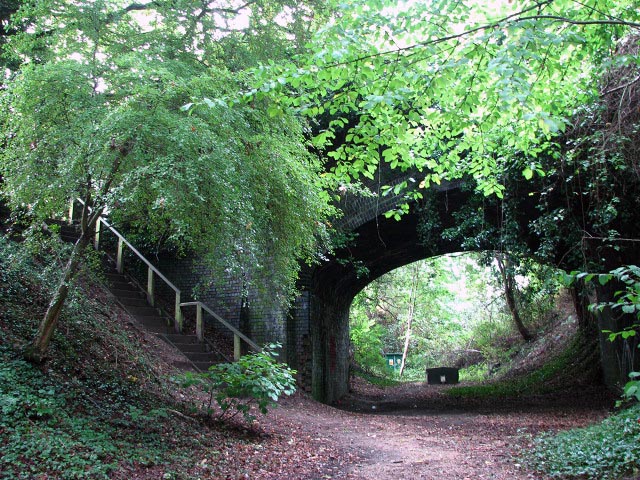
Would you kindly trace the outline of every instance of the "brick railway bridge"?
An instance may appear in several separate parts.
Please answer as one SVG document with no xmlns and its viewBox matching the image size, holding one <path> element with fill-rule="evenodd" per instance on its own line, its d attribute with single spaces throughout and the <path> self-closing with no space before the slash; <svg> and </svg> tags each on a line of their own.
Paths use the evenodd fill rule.
<svg viewBox="0 0 640 480">
<path fill-rule="evenodd" d="M 384 213 L 398 204 L 401 198 L 392 196 L 366 198 L 345 194 L 340 203 L 344 216 L 339 221 L 339 228 L 353 234 L 353 241 L 335 256 L 321 264 L 303 269 L 299 283 L 300 293 L 290 311 L 286 312 L 269 302 L 268 295 L 254 287 L 249 287 L 248 304 L 242 300 L 243 279 L 230 278 L 224 283 L 199 294 L 198 298 L 258 343 L 277 341 L 281 343 L 288 363 L 298 371 L 301 385 L 320 401 L 332 403 L 348 392 L 349 368 L 349 309 L 355 295 L 371 281 L 390 271 L 418 260 L 460 251 L 502 249 L 498 241 L 489 241 L 471 248 L 464 248 L 460 242 L 445 239 L 440 233 L 444 229 L 457 226 L 464 208 L 475 197 L 475 214 L 488 225 L 500 228 L 504 216 L 501 203 L 480 198 L 462 182 L 444 183 L 430 188 L 428 193 L 430 208 L 414 203 L 400 221 L 385 217 Z M 531 221 L 540 215 L 537 206 L 540 199 L 535 182 L 523 181 L 509 187 L 505 195 L 515 197 L 519 238 L 534 252 L 542 240 L 532 232 Z M 578 245 L 581 255 L 593 258 L 605 271 L 626 264 L 640 264 L 639 243 L 610 245 L 594 240 Z M 161 269 L 185 292 L 191 291 L 206 274 L 206 269 L 195 261 L 168 259 L 161 262 Z M 616 356 L 616 350 L 609 342 L 601 341 L 601 356 L 605 380 L 610 384 L 620 383 L 622 375 Z M 559 242 L 549 262 L 567 269 L 582 269 L 584 265 L 569 261 L 577 245 Z M 595 321 L 599 329 L 617 327 L 610 315 L 601 315 Z M 385 183 L 393 185 L 407 179 L 409 175 L 386 171 L 387 177 L 395 174 L 397 178 L 387 178 Z M 576 305 L 583 315 L 589 315 L 582 307 L 595 298 L 576 295 Z M 599 302 L 611 298 L 611 288 L 599 287 L 596 293 Z M 427 237 L 422 233 L 425 216 L 438 230 Z M 357 267 L 366 267 L 368 274 L 358 276 L 362 269 Z"/>
</svg>

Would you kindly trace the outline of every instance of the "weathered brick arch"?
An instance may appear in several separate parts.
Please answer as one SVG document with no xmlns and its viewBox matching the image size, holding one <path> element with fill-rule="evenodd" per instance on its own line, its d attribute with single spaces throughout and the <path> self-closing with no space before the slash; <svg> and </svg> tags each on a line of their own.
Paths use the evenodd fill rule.
<svg viewBox="0 0 640 480">
<path fill-rule="evenodd" d="M 336 401 L 348 392 L 349 358 L 349 310 L 355 295 L 373 280 L 390 271 L 418 260 L 465 250 L 458 244 L 435 234 L 433 242 L 425 246 L 418 233 L 421 214 L 415 206 L 398 221 L 384 217 L 383 213 L 394 205 L 391 201 L 382 207 L 373 199 L 358 199 L 345 209 L 345 225 L 356 234 L 352 244 L 333 258 L 307 272 L 304 281 L 303 301 L 290 317 L 290 322 L 295 325 L 300 318 L 304 318 L 309 334 L 306 353 L 311 346 L 311 361 L 304 364 L 297 363 L 295 358 L 289 357 L 294 365 L 303 371 L 315 398 L 328 403 Z M 439 223 L 443 229 L 456 226 L 455 212 L 466 204 L 474 194 L 462 188 L 460 184 L 446 183 L 432 190 L 431 200 L 435 205 Z M 583 245 L 583 254 L 592 258 L 605 271 L 624 264 L 640 264 L 640 242 L 621 243 L 611 248 L 598 244 L 590 253 L 590 245 Z M 531 251 L 536 251 L 539 239 L 529 231 L 529 222 L 536 213 L 536 197 L 528 194 L 533 186 L 519 192 L 519 203 L 518 221 L 521 225 L 522 242 L 528 245 Z M 624 381 L 624 374 L 618 364 L 616 348 L 600 334 L 601 364 L 605 380 L 610 386 Z M 595 326 L 591 334 L 596 335 L 603 329 L 619 328 L 621 324 L 613 319 L 612 315 L 605 312 L 589 322 Z M 581 266 L 566 263 L 568 249 L 573 247 L 560 241 L 556 246 L 555 257 L 547 260 L 570 270 Z M 486 223 L 498 226 L 502 220 L 500 207 L 488 201 L 481 214 Z M 596 286 L 597 301 L 608 301 L 612 299 L 612 286 Z M 366 267 L 369 275 L 359 276 L 357 267 Z M 481 249 L 499 249 L 500 245 L 484 244 Z M 346 263 L 342 259 L 349 258 L 352 262 Z"/>
<path fill-rule="evenodd" d="M 337 400 L 348 391 L 349 346 L 349 309 L 355 295 L 370 282 L 387 272 L 415 261 L 438 255 L 462 251 L 461 246 L 436 234 L 428 245 L 423 244 L 424 238 L 419 238 L 418 227 L 421 215 L 416 204 L 398 221 L 384 217 L 385 212 L 396 205 L 403 198 L 391 196 L 364 198 L 346 194 L 340 200 L 345 216 L 336 222 L 345 230 L 356 234 L 353 243 L 324 263 L 303 270 L 300 281 L 301 293 L 288 313 L 270 304 L 266 295 L 257 288 L 250 288 L 248 309 L 241 306 L 242 279 L 231 278 L 199 295 L 201 299 L 259 343 L 278 341 L 283 344 L 286 361 L 300 372 L 300 382 L 312 392 L 316 399 L 329 403 Z M 430 199 L 443 229 L 456 226 L 458 221 L 453 214 L 475 195 L 461 183 L 445 183 L 430 190 Z M 529 220 L 539 213 L 536 208 L 537 196 L 529 194 L 538 188 L 534 183 L 524 182 L 511 187 L 518 203 L 518 221 L 521 225 L 522 240 L 535 252 L 539 239 L 529 231 Z M 163 263 L 163 268 L 178 287 L 188 293 L 206 274 L 202 266 L 190 259 L 179 261 L 172 259 Z M 605 270 L 626 263 L 640 263 L 640 244 L 635 244 L 633 248 L 616 250 L 606 262 L 600 262 L 601 249 L 595 249 L 593 255 Z M 607 342 L 602 344 L 604 373 L 611 384 L 618 374 L 615 365 L 616 353 Z M 495 202 L 487 202 L 481 214 L 487 224 L 500 225 L 503 216 Z M 563 245 L 562 239 L 555 248 L 555 264 L 566 261 L 566 252 L 570 245 Z M 392 185 L 410 179 L 412 174 L 406 173 L 394 178 L 384 178 L 382 184 Z M 357 266 L 367 267 L 368 275 L 359 277 Z M 498 245 L 484 244 L 481 249 L 498 248 Z M 580 266 L 564 264 L 570 269 Z M 626 232 L 630 237 L 638 233 Z M 375 192 L 376 181 L 371 184 Z"/>
<path fill-rule="evenodd" d="M 414 207 L 399 221 L 384 217 L 383 213 L 393 206 L 390 202 L 382 208 L 375 208 L 370 205 L 375 199 L 359 199 L 359 204 L 364 208 L 354 214 L 345 209 L 348 216 L 346 223 L 356 235 L 351 245 L 333 259 L 312 269 L 307 275 L 304 287 L 306 298 L 304 305 L 307 311 L 312 353 L 311 372 L 305 376 L 310 379 L 313 396 L 322 402 L 333 402 L 348 392 L 349 346 L 349 310 L 355 295 L 373 280 L 395 269 L 413 262 L 438 255 L 460 251 L 459 245 L 441 239 L 436 245 L 423 245 L 418 233 L 419 214 Z M 435 189 L 440 220 L 445 222 L 443 228 L 455 225 L 451 213 L 464 204 L 469 194 L 460 190 L 457 184 L 447 183 Z M 485 215 L 499 221 L 498 212 L 487 210 Z M 366 267 L 368 274 L 358 276 L 359 267 Z M 337 259 L 349 257 L 352 262 L 348 263 Z M 301 315 L 297 311 L 292 320 Z"/>
</svg>

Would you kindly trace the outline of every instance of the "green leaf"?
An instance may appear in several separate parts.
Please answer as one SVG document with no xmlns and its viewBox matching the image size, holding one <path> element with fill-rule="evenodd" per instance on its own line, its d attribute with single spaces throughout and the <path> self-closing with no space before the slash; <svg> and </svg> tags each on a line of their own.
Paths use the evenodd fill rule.
<svg viewBox="0 0 640 480">
<path fill-rule="evenodd" d="M 598 281 L 600 284 L 601 285 L 606 285 L 613 277 L 613 275 L 611 274 L 601 274 L 599 275 L 598 276 Z"/>
</svg>

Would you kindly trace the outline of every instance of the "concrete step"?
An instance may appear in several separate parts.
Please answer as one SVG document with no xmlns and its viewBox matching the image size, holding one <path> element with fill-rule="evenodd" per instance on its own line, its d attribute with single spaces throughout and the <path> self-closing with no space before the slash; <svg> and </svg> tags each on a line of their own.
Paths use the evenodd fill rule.
<svg viewBox="0 0 640 480">
<path fill-rule="evenodd" d="M 201 343 L 199 344 L 176 344 L 176 348 L 177 347 L 184 353 L 214 353 L 208 348 L 208 344 Z"/>
<path fill-rule="evenodd" d="M 153 317 L 135 316 L 136 320 L 147 330 L 154 333 L 163 334 L 167 334 L 173 332 L 173 327 L 167 324 L 165 319 L 161 317 Z"/>
<path fill-rule="evenodd" d="M 127 305 L 127 311 L 132 315 L 136 317 L 141 316 L 160 316 L 158 309 L 152 307 L 147 304 L 143 305 Z"/>
<path fill-rule="evenodd" d="M 174 333 L 166 335 L 166 340 L 170 343 L 177 345 L 200 345 L 200 343 L 195 335 L 187 335 L 181 334 Z"/>
<path fill-rule="evenodd" d="M 208 368 L 212 365 L 216 363 L 214 362 L 192 362 L 193 364 L 199 371 L 204 372 L 208 371 Z"/>
<path fill-rule="evenodd" d="M 69 243 L 74 243 L 79 239 L 80 235 L 74 235 L 60 234 L 60 239 L 61 237 L 62 241 Z"/>
<path fill-rule="evenodd" d="M 193 353 L 183 352 L 184 355 L 190 360 L 195 363 L 196 362 L 214 362 L 217 358 L 216 356 L 210 353 Z"/>
<path fill-rule="evenodd" d="M 66 242 L 74 243 L 81 237 L 81 232 L 74 226 L 64 225 L 60 227 L 60 232 L 59 234 L 61 239 Z"/>
<path fill-rule="evenodd" d="M 126 282 L 127 278 L 122 274 L 118 273 L 114 270 L 112 271 L 108 271 L 104 273 L 105 276 L 108 281 L 113 282 L 118 281 L 122 281 Z"/>
<path fill-rule="evenodd" d="M 108 284 L 111 289 L 115 289 L 128 290 L 134 289 L 140 292 L 140 288 L 129 280 L 128 278 L 120 275 L 116 276 L 118 277 L 107 278 Z"/>
<path fill-rule="evenodd" d="M 124 297 L 117 298 L 121 304 L 124 305 L 127 310 L 131 307 L 144 307 L 149 306 L 146 298 L 138 297 L 134 298 Z"/>
<path fill-rule="evenodd" d="M 184 361 L 178 360 L 173 362 L 175 367 L 185 371 L 191 371 L 195 370 L 206 371 L 212 364 L 226 361 L 222 355 L 208 350 L 209 346 L 198 341 L 196 335 L 185 335 L 175 333 L 173 323 L 168 321 L 166 317 L 161 316 L 158 310 L 148 304 L 146 294 L 140 290 L 138 286 L 130 282 L 126 276 L 115 271 L 112 265 L 107 265 L 105 275 L 112 293 L 125 308 L 141 325 L 146 331 L 156 334 L 160 338 L 177 349 L 185 357 Z"/>
<path fill-rule="evenodd" d="M 143 325 L 164 325 L 168 326 L 166 318 L 163 317 L 157 314 L 151 315 L 132 315 L 136 320 Z"/>
<path fill-rule="evenodd" d="M 111 289 L 111 291 L 116 297 L 121 298 L 142 298 L 146 300 L 144 294 L 137 289 L 133 290 L 117 289 L 113 288 L 115 289 Z"/>
<path fill-rule="evenodd" d="M 66 224 L 62 224 L 64 225 L 60 225 L 60 233 L 66 235 L 74 235 L 79 237 L 81 233 L 81 230 L 79 225 L 71 224 L 73 225 Z"/>
<path fill-rule="evenodd" d="M 144 329 L 149 332 L 157 335 L 161 337 L 171 331 L 171 328 L 167 326 L 160 323 L 156 324 L 151 324 L 143 325 Z"/>
<path fill-rule="evenodd" d="M 183 371 L 189 371 L 193 372 L 194 370 L 194 364 L 187 359 L 183 360 L 185 361 L 175 361 L 171 363 L 177 368 Z"/>
<path fill-rule="evenodd" d="M 141 291 L 138 287 L 127 281 L 123 279 L 124 280 L 113 280 L 109 281 L 109 283 L 110 289 L 121 290 L 133 290 L 137 292 Z"/>
</svg>

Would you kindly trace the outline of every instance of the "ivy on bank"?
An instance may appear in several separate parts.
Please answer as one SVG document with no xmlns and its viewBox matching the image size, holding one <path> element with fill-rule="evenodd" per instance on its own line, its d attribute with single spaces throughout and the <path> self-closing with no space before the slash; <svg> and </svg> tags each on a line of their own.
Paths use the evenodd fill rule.
<svg viewBox="0 0 640 480">
<path fill-rule="evenodd" d="M 637 476 L 640 471 L 640 404 L 640 372 L 630 372 L 630 380 L 624 387 L 623 396 L 629 401 L 635 402 L 632 406 L 613 415 L 600 423 L 581 429 L 576 429 L 554 435 L 543 436 L 536 440 L 533 454 L 527 457 L 531 466 L 546 473 L 553 478 L 615 479 L 630 474 Z M 602 287 L 615 280 L 621 284 L 622 288 L 614 293 L 614 301 L 592 304 L 590 309 L 600 311 L 608 308 L 621 315 L 630 315 L 640 321 L 640 268 L 636 266 L 624 266 L 607 273 L 598 274 L 572 272 L 563 276 L 566 284 L 582 279 L 588 283 L 597 281 Z M 636 323 L 621 331 L 605 331 L 611 341 L 621 338 L 625 341 L 635 338 L 640 328 L 640 324 Z"/>
</svg>

